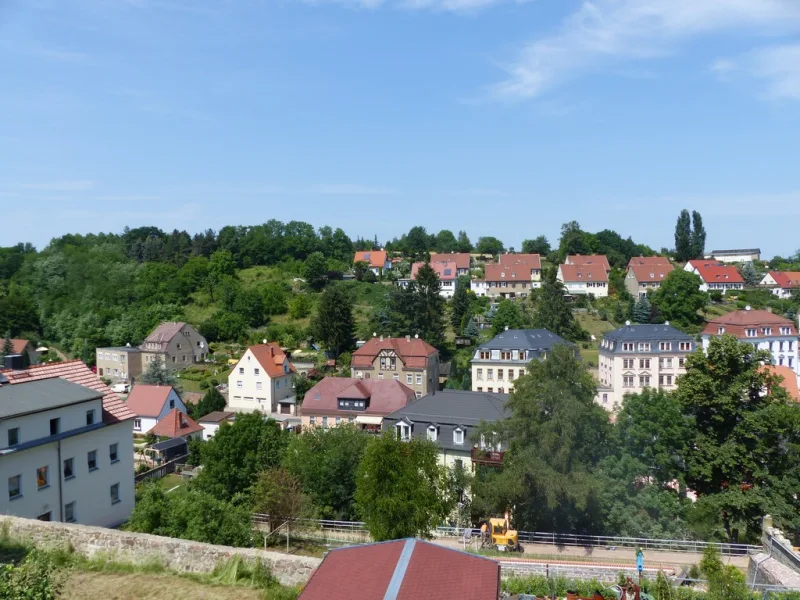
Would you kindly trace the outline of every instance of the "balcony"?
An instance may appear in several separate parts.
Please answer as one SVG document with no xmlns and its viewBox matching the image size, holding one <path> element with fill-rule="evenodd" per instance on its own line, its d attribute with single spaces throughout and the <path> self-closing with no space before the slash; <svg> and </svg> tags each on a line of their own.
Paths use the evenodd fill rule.
<svg viewBox="0 0 800 600">
<path fill-rule="evenodd" d="M 476 464 L 493 467 L 498 467 L 502 466 L 504 456 L 505 452 L 502 451 L 486 450 L 478 448 L 471 448 L 471 459 L 474 465 Z"/>
</svg>

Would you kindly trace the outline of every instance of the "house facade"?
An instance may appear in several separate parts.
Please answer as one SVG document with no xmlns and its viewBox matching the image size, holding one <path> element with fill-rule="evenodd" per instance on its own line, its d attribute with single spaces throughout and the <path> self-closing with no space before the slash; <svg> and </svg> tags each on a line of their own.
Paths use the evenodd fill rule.
<svg viewBox="0 0 800 600">
<path fill-rule="evenodd" d="M 627 269 L 625 281 L 625 285 L 628 292 L 635 298 L 640 298 L 658 289 L 666 278 L 668 274 L 674 270 L 674 268 L 667 257 L 654 256 L 656 257 L 634 257 L 630 259 Z"/>
<path fill-rule="evenodd" d="M 521 330 L 515 329 L 502 332 L 489 341 L 477 347 L 471 361 L 472 391 L 504 394 L 512 392 L 515 379 L 525 374 L 527 365 L 531 360 L 544 358 L 558 344 L 572 345 L 561 337 L 544 329 L 533 329 Z"/>
<path fill-rule="evenodd" d="M 772 293 L 782 299 L 787 299 L 791 298 L 792 294 L 795 290 L 800 290 L 800 272 L 769 271 L 762 279 L 759 285 L 766 287 L 771 289 Z"/>
<path fill-rule="evenodd" d="M 497 264 L 486 264 L 484 280 L 486 293 L 490 298 L 494 299 L 527 297 L 532 289 L 541 287 L 541 260 L 538 254 L 501 254 Z"/>
<path fill-rule="evenodd" d="M 139 348 L 127 346 L 121 347 L 105 347 L 96 349 L 96 360 L 97 374 L 101 377 L 109 379 L 114 383 L 128 382 L 133 381 L 141 375 L 142 371 L 142 354 Z"/>
<path fill-rule="evenodd" d="M 366 380 L 370 379 L 399 381 L 415 392 L 416 397 L 421 397 L 438 389 L 440 363 L 438 350 L 418 337 L 393 338 L 380 336 L 372 338 L 352 353 L 351 368 L 351 377 Z"/>
<path fill-rule="evenodd" d="M 478 296 L 478 297 L 487 296 L 489 292 L 489 287 L 488 282 L 484 279 L 473 279 L 470 283 L 470 290 Z"/>
<path fill-rule="evenodd" d="M 596 402 L 610 412 L 622 406 L 624 395 L 628 393 L 638 393 L 647 388 L 669 390 L 675 389 L 678 377 L 686 372 L 685 365 L 686 357 L 697 348 L 692 337 L 667 324 L 630 324 L 605 334 L 599 348 L 599 384 Z"/>
<path fill-rule="evenodd" d="M 36 347 L 30 340 L 24 339 L 18 339 L 12 338 L 11 340 L 12 354 L 22 356 L 25 366 L 34 365 L 40 363 L 40 356 L 36 349 Z M 0 338 L 0 353 L 4 347 L 6 342 L 4 338 Z M 0 368 L 3 368 L 2 361 L 0 361 Z"/>
<path fill-rule="evenodd" d="M 455 263 L 456 273 L 457 277 L 470 275 L 471 265 L 471 255 L 468 253 L 431 253 L 430 258 L 430 263 Z"/>
<path fill-rule="evenodd" d="M 134 473 L 131 422 L 123 406 L 116 417 L 104 407 L 104 393 L 57 377 L 38 379 L 30 377 L 0 378 L 0 461 L 4 490 L 0 497 L 0 513 L 40 520 L 70 522 L 108 527 L 116 526 L 128 519 L 134 506 Z"/>
<path fill-rule="evenodd" d="M 588 263 L 584 264 L 562 264 L 558 266 L 557 279 L 564 285 L 567 295 L 585 295 L 592 294 L 596 297 L 607 297 L 609 293 L 608 271 L 599 263 Z"/>
<path fill-rule="evenodd" d="M 377 278 L 381 276 L 383 272 L 392 268 L 392 263 L 386 251 L 378 250 L 373 250 L 371 251 L 359 251 L 355 253 L 353 262 L 364 262 L 368 264 L 369 270 L 373 272 Z"/>
<path fill-rule="evenodd" d="M 167 386 L 136 384 L 132 388 L 130 393 L 126 400 L 127 407 L 136 416 L 133 420 L 133 430 L 137 433 L 144 433 L 149 431 L 173 409 L 178 409 L 186 413 L 187 409 L 185 404 L 172 386 Z"/>
<path fill-rule="evenodd" d="M 772 358 L 772 365 L 787 366 L 796 373 L 800 373 L 798 365 L 798 329 L 792 320 L 774 314 L 765 310 L 750 310 L 746 309 L 737 311 L 709 320 L 701 336 L 704 350 L 708 348 L 712 336 L 732 335 L 743 342 L 751 343 L 756 349 L 768 351 Z"/>
<path fill-rule="evenodd" d="M 287 354 L 283 351 L 278 343 L 272 342 L 249 347 L 231 372 L 228 379 L 228 410 L 239 412 L 250 412 L 257 411 L 264 414 L 290 416 L 295 414 L 296 401 L 294 387 L 294 378 L 296 371 Z"/>
<path fill-rule="evenodd" d="M 227 411 L 215 411 L 208 414 L 198 420 L 199 425 L 203 428 L 202 437 L 203 441 L 207 441 L 215 435 L 223 423 L 231 423 L 234 421 L 236 413 Z"/>
<path fill-rule="evenodd" d="M 429 264 L 439 277 L 440 285 L 439 295 L 448 299 L 453 297 L 458 283 L 458 269 L 455 261 L 439 261 L 435 262 L 431 261 Z M 415 262 L 412 266 L 410 280 L 416 280 L 419 270 L 426 263 L 420 262 Z"/>
<path fill-rule="evenodd" d="M 689 260 L 684 267 L 684 270 L 699 276 L 702 282 L 698 289 L 705 292 L 712 292 L 717 291 L 725 293 L 744 289 L 744 281 L 741 275 L 735 267 L 712 260 Z"/>
<path fill-rule="evenodd" d="M 710 254 L 705 257 L 708 259 L 713 259 L 725 263 L 738 263 L 755 262 L 760 261 L 760 249 L 756 248 L 751 249 L 740 249 L 718 250 L 713 250 Z"/>
<path fill-rule="evenodd" d="M 413 401 L 416 397 L 413 390 L 399 381 L 392 379 L 367 379 L 328 377 L 319 382 L 306 393 L 301 410 L 301 423 L 303 428 L 314 427 L 328 428 L 350 423 L 370 432 L 376 433 L 380 432 L 383 418 Z"/>
<path fill-rule="evenodd" d="M 491 440 L 475 440 L 477 427 L 482 423 L 490 423 L 504 418 L 507 395 L 457 390 L 442 390 L 423 397 L 385 417 L 382 427 L 383 431 L 394 431 L 400 440 L 409 440 L 413 438 L 426 439 L 435 443 L 439 451 L 439 463 L 450 468 L 459 467 L 470 469 L 475 454 L 474 449 L 497 449 L 491 446 Z"/>
<path fill-rule="evenodd" d="M 204 362 L 208 355 L 208 344 L 205 338 L 197 332 L 195 328 L 183 322 L 164 322 L 151 332 L 140 346 L 142 370 L 147 370 L 150 363 L 159 356 L 167 370 L 177 370 L 185 368 L 195 363 Z"/>
</svg>

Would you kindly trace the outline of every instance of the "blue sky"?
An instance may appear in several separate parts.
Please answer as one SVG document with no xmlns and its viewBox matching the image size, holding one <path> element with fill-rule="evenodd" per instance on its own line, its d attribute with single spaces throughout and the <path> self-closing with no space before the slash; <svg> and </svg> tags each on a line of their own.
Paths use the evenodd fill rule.
<svg viewBox="0 0 800 600">
<path fill-rule="evenodd" d="M 797 231 L 800 202 L 800 1 L 784 0 L 226 0 L 4 0 L 0 6 L 0 223 L 0 246 L 28 240 L 41 247 L 52 237 L 69 232 L 114 231 L 145 224 L 196 231 L 231 224 L 256 224 L 272 218 L 341 226 L 352 236 L 391 238 L 416 225 L 499 237 L 510 247 L 542 233 L 555 242 L 561 223 L 575 219 L 587 230 L 614 229 L 652 247 L 671 246 L 675 219 L 683 207 L 703 213 L 710 247 L 761 247 L 765 254 L 790 254 L 800 247 Z"/>
</svg>

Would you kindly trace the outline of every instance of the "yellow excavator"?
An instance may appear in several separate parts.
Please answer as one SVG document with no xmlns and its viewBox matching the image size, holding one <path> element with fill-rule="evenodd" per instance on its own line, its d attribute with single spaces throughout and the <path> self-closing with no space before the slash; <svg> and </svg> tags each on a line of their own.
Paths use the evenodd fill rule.
<svg viewBox="0 0 800 600">
<path fill-rule="evenodd" d="M 510 528 L 508 518 L 491 518 L 480 523 L 481 539 L 481 549 L 489 548 L 507 552 L 524 552 L 523 547 L 519 544 L 518 533 L 516 530 Z"/>
</svg>

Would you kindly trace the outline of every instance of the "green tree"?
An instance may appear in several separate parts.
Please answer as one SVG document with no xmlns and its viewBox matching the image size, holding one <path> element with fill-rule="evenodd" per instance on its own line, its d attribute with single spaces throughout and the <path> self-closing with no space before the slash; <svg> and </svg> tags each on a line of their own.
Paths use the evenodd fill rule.
<svg viewBox="0 0 800 600">
<path fill-rule="evenodd" d="M 618 301 L 615 306 L 613 320 L 618 324 L 622 324 L 625 320 L 625 316 L 623 307 L 621 302 Z"/>
<path fill-rule="evenodd" d="M 308 316 L 311 312 L 311 302 L 308 296 L 305 294 L 300 293 L 293 298 L 289 305 L 289 314 L 292 319 L 302 319 Z"/>
<path fill-rule="evenodd" d="M 602 514 L 599 504 L 602 483 L 595 471 L 600 460 L 608 454 L 611 429 L 607 413 L 595 403 L 596 385 L 592 376 L 569 345 L 555 345 L 546 361 L 533 360 L 528 366 L 527 373 L 515 381 L 513 391 L 506 406 L 509 417 L 480 428 L 484 438 L 493 444 L 500 443 L 508 448 L 501 472 L 487 476 L 478 476 L 472 490 L 488 508 L 501 514 L 506 507 L 513 507 L 514 524 L 517 528 L 534 531 L 596 532 L 602 524 Z"/>
<path fill-rule="evenodd" d="M 192 419 L 197 420 L 215 411 L 224 411 L 226 404 L 225 397 L 219 392 L 215 386 L 212 386 L 204 395 L 202 399 L 195 405 L 187 403 L 187 407 L 189 415 Z"/>
<path fill-rule="evenodd" d="M 423 260 L 428 257 L 428 253 L 433 245 L 432 239 L 428 234 L 425 228 L 421 226 L 416 226 L 411 228 L 405 236 L 404 244 L 406 253 L 417 260 Z"/>
<path fill-rule="evenodd" d="M 436 272 L 426 263 L 418 270 L 416 279 L 405 288 L 395 287 L 387 294 L 384 307 L 376 314 L 376 330 L 385 335 L 400 336 L 413 334 L 418 335 L 427 342 L 435 346 L 441 345 L 444 338 L 446 301 L 440 294 L 440 281 Z"/>
<path fill-rule="evenodd" d="M 479 237 L 475 250 L 480 254 L 497 255 L 503 252 L 504 248 L 502 241 L 495 237 L 489 236 Z"/>
<path fill-rule="evenodd" d="M 6 356 L 14 354 L 12 338 L 10 330 L 7 331 L 3 340 L 2 350 L 0 350 L 0 359 Z"/>
<path fill-rule="evenodd" d="M 533 328 L 542 328 L 571 341 L 586 339 L 587 335 L 577 322 L 567 301 L 564 296 L 565 292 L 563 285 L 557 280 L 555 272 L 551 269 L 544 274 L 542 287 L 535 296 L 532 324 Z"/>
<path fill-rule="evenodd" d="M 306 373 L 300 373 L 295 378 L 294 384 L 295 388 L 295 394 L 298 403 L 302 403 L 305 394 L 315 385 L 316 381 L 310 379 Z"/>
<path fill-rule="evenodd" d="M 354 500 L 356 488 L 356 473 L 370 437 L 366 432 L 354 426 L 344 425 L 330 429 L 312 428 L 299 436 L 293 436 L 289 444 L 284 462 L 285 468 L 301 482 L 303 490 L 311 499 L 319 511 L 321 518 L 340 520 L 355 520 L 358 516 Z"/>
<path fill-rule="evenodd" d="M 237 494 L 247 493 L 261 470 L 280 465 L 284 456 L 289 434 L 281 429 L 278 423 L 271 419 L 265 420 L 260 412 L 240 413 L 230 426 L 221 427 L 205 446 L 202 453 L 203 469 L 195 481 L 197 488 L 219 498 L 227 500 L 234 498 Z"/>
<path fill-rule="evenodd" d="M 674 237 L 675 239 L 675 259 L 680 262 L 684 262 L 694 258 L 693 253 L 692 240 L 691 221 L 690 212 L 684 208 L 681 212 L 676 224 Z"/>
<path fill-rule="evenodd" d="M 758 285 L 760 281 L 760 278 L 758 273 L 751 262 L 743 264 L 740 270 L 743 279 L 747 287 L 754 287 Z"/>
<path fill-rule="evenodd" d="M 322 343 L 325 348 L 337 357 L 343 352 L 349 351 L 355 347 L 355 325 L 352 307 L 352 302 L 342 286 L 332 285 L 324 291 L 318 303 L 317 311 L 312 320 L 311 329 L 315 338 Z"/>
<path fill-rule="evenodd" d="M 462 230 L 458 233 L 457 243 L 456 248 L 457 252 L 466 253 L 472 252 L 473 246 L 466 232 Z"/>
<path fill-rule="evenodd" d="M 303 267 L 303 274 L 307 282 L 312 289 L 319 290 L 323 288 L 327 282 L 327 262 L 324 255 L 320 252 L 314 252 L 308 256 Z"/>
<path fill-rule="evenodd" d="M 439 232 L 436 237 L 435 249 L 439 252 L 446 253 L 455 252 L 459 243 L 452 231 L 444 229 Z"/>
<path fill-rule="evenodd" d="M 532 240 L 524 240 L 522 244 L 522 253 L 535 254 L 539 254 L 545 256 L 551 252 L 551 246 L 546 236 L 541 235 Z"/>
<path fill-rule="evenodd" d="M 370 272 L 369 268 L 369 264 L 365 261 L 356 261 L 353 265 L 353 273 L 357 281 L 362 281 L 367 273 Z"/>
<path fill-rule="evenodd" d="M 661 318 L 669 321 L 680 326 L 685 326 L 698 324 L 703 320 L 698 312 L 705 307 L 708 301 L 708 295 L 700 290 L 703 281 L 695 274 L 680 269 L 676 269 L 669 273 L 661 285 L 652 296 L 652 304 L 656 307 Z"/>
<path fill-rule="evenodd" d="M 462 335 L 470 338 L 474 340 L 478 338 L 480 333 L 474 319 L 470 318 L 468 322 L 462 331 Z"/>
<path fill-rule="evenodd" d="M 467 285 L 459 279 L 453 297 L 450 303 L 451 307 L 451 324 L 457 335 L 460 331 L 463 317 L 470 309 L 470 300 Z"/>
<path fill-rule="evenodd" d="M 496 336 L 507 329 L 525 329 L 529 321 L 524 313 L 520 304 L 511 300 L 505 299 L 500 302 L 492 320 L 492 334 Z"/>
<path fill-rule="evenodd" d="M 651 317 L 651 305 L 646 295 L 640 297 L 635 303 L 633 311 L 633 319 L 636 323 L 645 324 L 650 323 Z"/>
<path fill-rule="evenodd" d="M 741 343 L 731 335 L 712 337 L 707 352 L 698 350 L 687 359 L 686 372 L 678 381 L 677 398 L 685 415 L 692 421 L 694 428 L 686 458 L 686 483 L 698 493 L 698 509 L 718 516 L 722 532 L 728 540 L 736 541 L 741 536 L 751 540 L 759 539 L 760 519 L 765 514 L 771 514 L 788 529 L 796 529 L 800 502 L 793 491 L 800 483 L 796 466 L 800 452 L 800 413 L 776 377 L 761 366 L 771 360 L 768 351 L 755 351 L 750 343 Z"/>
<path fill-rule="evenodd" d="M 316 512 L 311 500 L 304 492 L 300 480 L 284 468 L 277 467 L 262 471 L 258 476 L 251 491 L 252 507 L 255 513 L 269 515 L 269 523 L 271 532 L 288 522 L 288 529 L 292 530 L 292 519 L 310 519 L 316 517 Z"/>
<path fill-rule="evenodd" d="M 590 254 L 592 249 L 589 243 L 589 239 L 590 235 L 583 231 L 577 221 L 572 221 L 562 225 L 559 243 L 559 258 L 562 262 L 569 254 Z"/>
<path fill-rule="evenodd" d="M 705 249 L 706 233 L 700 213 L 696 211 L 692 211 L 692 223 L 691 246 L 691 257 L 692 259 L 704 257 Z"/>
<path fill-rule="evenodd" d="M 63 572 L 52 558 L 43 552 L 34 549 L 27 553 L 24 559 L 18 565 L 6 564 L 0 565 L 0 598 L 7 600 L 54 600 L 61 597 L 61 592 L 66 578 Z"/>
<path fill-rule="evenodd" d="M 438 449 L 432 442 L 416 438 L 406 442 L 399 440 L 390 432 L 370 440 L 358 469 L 355 498 L 361 515 L 373 540 L 380 541 L 410 537 L 429 537 L 432 531 L 450 512 L 454 506 L 454 498 L 448 495 L 448 479 L 446 469 L 438 465 Z"/>
<path fill-rule="evenodd" d="M 226 276 L 234 277 L 236 273 L 236 262 L 231 252 L 227 250 L 217 250 L 211 256 L 209 260 L 207 282 L 209 294 L 214 300 L 214 290 Z"/>
<path fill-rule="evenodd" d="M 166 368 L 163 362 L 161 355 L 155 354 L 145 370 L 139 378 L 137 383 L 152 385 L 171 386 L 177 390 L 181 390 L 178 381 L 173 372 Z"/>
</svg>

